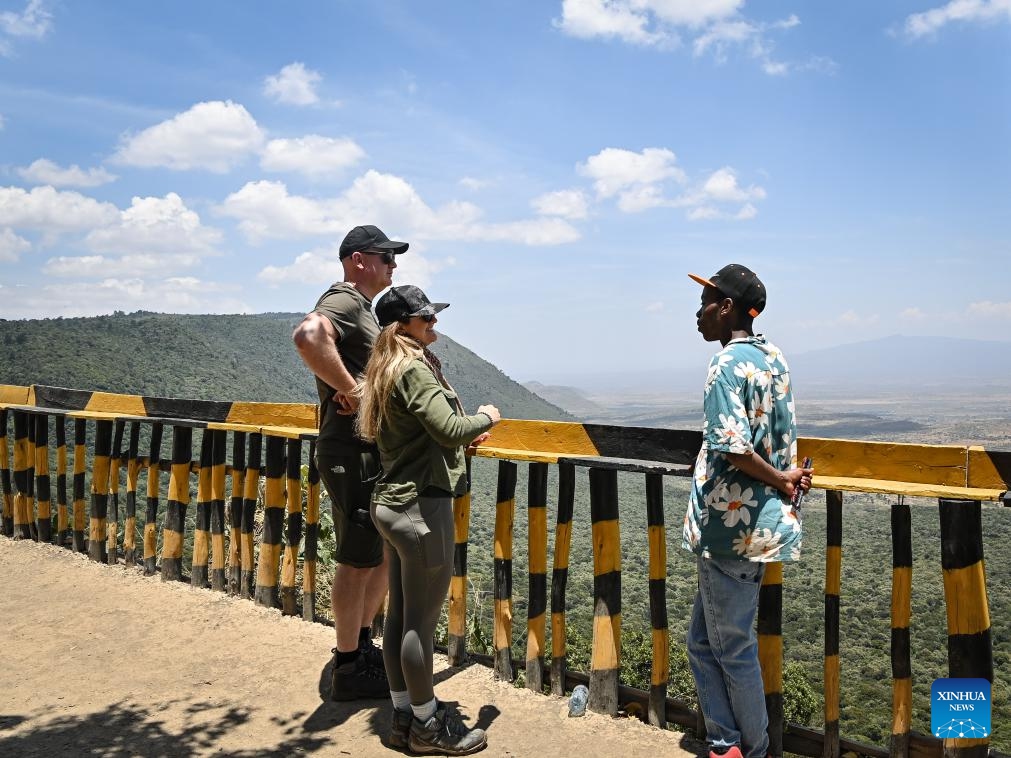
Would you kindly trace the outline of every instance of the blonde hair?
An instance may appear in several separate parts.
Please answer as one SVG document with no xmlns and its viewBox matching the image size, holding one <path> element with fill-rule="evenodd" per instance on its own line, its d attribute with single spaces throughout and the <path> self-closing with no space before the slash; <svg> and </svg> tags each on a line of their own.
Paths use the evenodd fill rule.
<svg viewBox="0 0 1011 758">
<path fill-rule="evenodd" d="M 375 440 L 387 415 L 394 386 L 411 361 L 423 356 L 423 349 L 417 341 L 402 331 L 400 322 L 395 322 L 382 329 L 375 342 L 363 378 L 353 391 L 360 401 L 355 430 L 364 440 Z"/>
</svg>

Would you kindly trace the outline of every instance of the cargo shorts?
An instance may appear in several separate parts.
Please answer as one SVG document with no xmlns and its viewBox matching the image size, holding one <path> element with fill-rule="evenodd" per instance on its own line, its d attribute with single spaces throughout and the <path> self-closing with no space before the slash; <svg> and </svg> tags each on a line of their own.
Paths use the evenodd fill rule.
<svg viewBox="0 0 1011 758">
<path fill-rule="evenodd" d="M 383 541 L 370 516 L 370 501 L 375 484 L 381 474 L 378 450 L 373 447 L 362 447 L 358 452 L 351 454 L 339 454 L 323 453 L 317 450 L 316 461 L 321 480 L 330 498 L 335 536 L 335 562 L 358 568 L 368 568 L 379 566 L 383 559 Z"/>
</svg>

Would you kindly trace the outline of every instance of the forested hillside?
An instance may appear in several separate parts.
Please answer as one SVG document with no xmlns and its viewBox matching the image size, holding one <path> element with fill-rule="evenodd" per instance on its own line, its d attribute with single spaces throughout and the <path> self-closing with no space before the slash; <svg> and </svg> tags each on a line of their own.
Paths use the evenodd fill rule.
<svg viewBox="0 0 1011 758">
<path fill-rule="evenodd" d="M 11 321 L 0 320 L 0 384 L 37 384 L 132 394 L 200 399 L 295 402 L 316 402 L 315 382 L 295 351 L 290 335 L 303 314 L 275 313 L 249 315 L 183 315 L 143 312 L 119 313 L 109 316 Z M 572 419 L 569 414 L 535 395 L 472 352 L 441 333 L 433 349 L 444 361 L 447 375 L 470 412 L 486 401 L 497 405 L 505 417 L 556 420 Z"/>
</svg>

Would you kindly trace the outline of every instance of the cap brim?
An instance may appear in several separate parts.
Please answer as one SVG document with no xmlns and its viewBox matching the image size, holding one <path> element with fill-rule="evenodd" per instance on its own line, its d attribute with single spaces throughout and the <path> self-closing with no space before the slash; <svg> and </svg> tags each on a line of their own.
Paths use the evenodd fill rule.
<svg viewBox="0 0 1011 758">
<path fill-rule="evenodd" d="M 715 288 L 716 285 L 707 279 L 694 274 L 689 273 L 688 275 L 691 279 L 704 286 L 710 286 Z"/>
<path fill-rule="evenodd" d="M 437 314 L 449 306 L 449 303 L 429 303 L 418 310 L 408 315 L 410 317 L 424 316 Z"/>
<path fill-rule="evenodd" d="M 406 252 L 409 247 L 409 243 L 398 241 L 390 240 L 383 243 L 378 243 L 371 246 L 374 249 L 393 252 L 395 254 L 400 254 Z"/>
</svg>

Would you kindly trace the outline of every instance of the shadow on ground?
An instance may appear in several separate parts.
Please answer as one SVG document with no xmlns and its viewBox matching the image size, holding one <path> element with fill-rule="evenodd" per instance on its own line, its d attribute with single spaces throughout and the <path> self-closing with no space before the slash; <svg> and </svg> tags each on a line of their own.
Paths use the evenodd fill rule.
<svg viewBox="0 0 1011 758">
<path fill-rule="evenodd" d="M 248 722 L 253 709 L 171 701 L 148 706 L 127 702 L 114 703 L 101 711 L 83 716 L 47 717 L 48 711 L 27 715 L 0 715 L 0 755 L 19 756 L 100 755 L 107 758 L 125 758 L 136 755 L 178 757 L 218 751 L 217 744 L 222 736 Z M 294 714 L 289 718 L 274 719 L 282 736 L 279 742 L 268 747 L 228 751 L 229 755 L 247 758 L 282 755 L 316 750 L 329 742 L 329 737 L 307 733 L 299 722 L 305 714 Z M 159 715 L 162 710 L 180 705 L 184 708 L 184 725 L 181 731 L 167 732 Z M 27 719 L 44 721 L 43 725 L 29 733 L 4 734 Z"/>
</svg>

